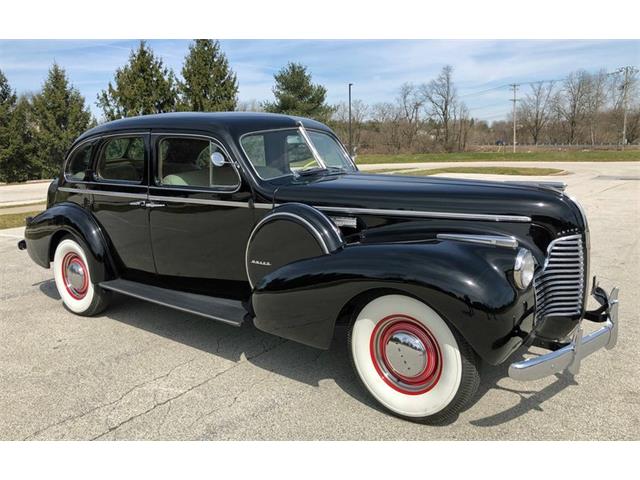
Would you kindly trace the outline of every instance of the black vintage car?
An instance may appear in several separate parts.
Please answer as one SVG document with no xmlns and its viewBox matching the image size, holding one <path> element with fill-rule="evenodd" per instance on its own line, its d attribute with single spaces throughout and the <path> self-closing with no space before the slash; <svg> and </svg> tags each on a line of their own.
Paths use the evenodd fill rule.
<svg viewBox="0 0 640 480">
<path fill-rule="evenodd" d="M 308 119 L 259 113 L 183 113 L 137 117 L 107 123 L 85 132 L 72 146 L 60 175 L 49 187 L 46 211 L 27 220 L 26 237 L 19 245 L 43 268 L 52 265 L 56 284 L 66 308 L 80 315 L 94 315 L 105 309 L 114 291 L 237 326 L 249 322 L 260 330 L 321 349 L 329 349 L 336 326 L 346 326 L 351 360 L 364 387 L 383 407 L 403 418 L 430 423 L 451 421 L 472 399 L 479 384 L 479 363 L 501 364 L 522 344 L 544 346 L 550 353 L 511 364 L 508 375 L 519 380 L 538 379 L 567 369 L 576 374 L 581 359 L 602 347 L 613 348 L 617 335 L 617 288 L 608 295 L 593 282 L 592 292 L 601 307 L 586 312 L 589 277 L 589 230 L 583 211 L 560 184 L 474 181 L 364 174 L 358 169 L 335 134 L 323 124 Z M 582 319 L 603 324 L 588 336 L 582 333 Z"/>
</svg>

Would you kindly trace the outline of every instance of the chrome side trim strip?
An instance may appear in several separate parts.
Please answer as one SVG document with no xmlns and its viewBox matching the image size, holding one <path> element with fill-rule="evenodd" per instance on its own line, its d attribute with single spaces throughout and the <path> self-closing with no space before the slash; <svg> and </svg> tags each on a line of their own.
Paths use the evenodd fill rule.
<svg viewBox="0 0 640 480">
<path fill-rule="evenodd" d="M 489 221 L 502 222 L 531 222 L 531 217 L 522 216 L 489 214 L 478 214 L 435 212 L 406 210 L 376 209 L 341 207 L 333 207 L 310 205 L 320 211 L 354 214 L 384 215 L 406 217 L 432 218 Z M 228 201 L 150 195 L 148 198 L 152 200 L 210 205 L 231 206 L 245 208 L 250 208 L 249 203 Z M 147 198 L 147 195 L 126 193 L 59 187 L 58 190 L 66 192 L 118 196 L 130 198 Z M 270 210 L 283 204 L 259 203 L 254 203 L 253 208 Z"/>
<path fill-rule="evenodd" d="M 554 189 L 560 192 L 564 192 L 568 186 L 565 182 L 557 181 L 520 181 L 514 180 L 512 181 L 504 181 L 504 183 L 513 184 L 518 185 L 531 186 L 542 188 Z"/>
<path fill-rule="evenodd" d="M 437 239 L 446 240 L 453 240 L 465 242 L 489 245 L 499 247 L 503 247 L 515 249 L 518 247 L 518 242 L 516 238 L 512 236 L 492 235 L 457 234 L 437 234 Z"/>
<path fill-rule="evenodd" d="M 193 309 L 191 309 L 173 304 L 154 298 L 147 297 L 133 293 L 121 288 L 115 287 L 109 284 L 109 282 L 102 282 L 100 285 L 102 288 L 135 298 L 163 306 L 195 315 L 216 320 L 236 327 L 240 326 L 238 323 L 212 314 L 206 313 Z"/>
<path fill-rule="evenodd" d="M 265 203 L 254 203 L 254 208 L 259 209 L 265 209 L 270 210 L 276 207 L 277 206 L 279 206 L 279 204 Z"/>
<path fill-rule="evenodd" d="M 101 195 L 106 196 L 126 198 L 144 199 L 146 200 L 148 198 L 146 192 L 145 194 L 139 193 L 117 192 L 97 190 L 83 189 L 79 188 L 59 187 L 58 190 L 64 192 L 80 194 Z"/>
<path fill-rule="evenodd" d="M 323 211 L 353 214 L 386 215 L 392 216 L 430 218 L 469 220 L 504 222 L 521 222 L 526 223 L 531 222 L 531 218 L 526 216 L 490 214 L 476 214 L 464 213 L 423 211 L 403 210 L 342 207 L 314 206 L 316 208 Z"/>
<path fill-rule="evenodd" d="M 223 206 L 233 207 L 248 208 L 249 204 L 246 202 L 229 201 L 217 200 L 202 199 L 186 197 L 158 196 L 160 195 L 150 195 L 148 200 L 156 201 L 160 201 L 176 203 L 182 203 L 206 205 Z"/>
</svg>

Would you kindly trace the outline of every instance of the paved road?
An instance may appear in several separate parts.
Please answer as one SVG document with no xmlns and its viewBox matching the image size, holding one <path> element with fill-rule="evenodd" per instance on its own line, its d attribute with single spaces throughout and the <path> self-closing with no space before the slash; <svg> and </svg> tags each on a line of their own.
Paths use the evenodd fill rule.
<svg viewBox="0 0 640 480">
<path fill-rule="evenodd" d="M 474 405 L 453 424 L 442 427 L 420 426 L 394 418 L 375 409 L 350 370 L 344 343 L 337 339 L 330 351 L 319 351 L 273 337 L 250 328 L 238 329 L 131 299 L 120 298 L 102 317 L 88 318 L 77 317 L 63 309 L 49 271 L 38 267 L 14 247 L 22 229 L 0 231 L 0 439 L 467 439 L 560 439 L 569 440 L 640 439 L 640 293 L 638 275 L 640 267 L 640 180 L 615 178 L 638 176 L 638 165 L 591 164 L 585 169 L 562 178 L 569 183 L 569 192 L 581 199 L 590 218 L 593 268 L 607 289 L 617 284 L 622 287 L 620 312 L 622 319 L 619 346 L 613 351 L 601 351 L 585 361 L 578 377 L 559 376 L 522 385 L 506 377 L 506 367 L 484 369 L 484 381 Z"/>
<path fill-rule="evenodd" d="M 44 181 L 31 182 L 20 184 L 0 185 L 0 207 L 10 206 L 24 204 L 36 204 L 46 201 L 46 195 L 50 180 Z"/>
</svg>

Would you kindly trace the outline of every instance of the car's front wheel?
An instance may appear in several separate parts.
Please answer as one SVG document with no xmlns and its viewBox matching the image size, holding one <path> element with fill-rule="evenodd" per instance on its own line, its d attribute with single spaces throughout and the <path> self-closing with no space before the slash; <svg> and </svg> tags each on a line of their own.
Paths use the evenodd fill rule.
<svg viewBox="0 0 640 480">
<path fill-rule="evenodd" d="M 53 265 L 55 283 L 60 296 L 65 306 L 74 313 L 85 316 L 95 315 L 104 309 L 108 303 L 109 294 L 98 285 L 93 283 L 86 255 L 82 246 L 71 237 L 66 237 L 58 243 L 55 251 Z"/>
<path fill-rule="evenodd" d="M 466 341 L 456 332 L 429 306 L 411 297 L 400 295 L 385 295 L 372 300 L 359 313 L 352 323 L 348 336 L 349 350 L 354 369 L 368 392 L 384 407 L 395 415 L 417 422 L 437 424 L 452 421 L 473 397 L 479 385 L 478 358 Z"/>
</svg>

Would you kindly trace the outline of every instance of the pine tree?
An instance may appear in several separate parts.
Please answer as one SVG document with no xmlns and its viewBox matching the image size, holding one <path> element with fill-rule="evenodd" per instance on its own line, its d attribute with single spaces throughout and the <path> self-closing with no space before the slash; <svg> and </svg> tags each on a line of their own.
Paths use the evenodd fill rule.
<svg viewBox="0 0 640 480">
<path fill-rule="evenodd" d="M 3 181 L 12 182 L 19 182 L 33 179 L 40 178 L 40 168 L 35 153 L 35 148 L 31 120 L 32 108 L 28 97 L 22 95 L 17 101 L 11 113 L 11 117 L 8 124 L 7 149 L 0 153 L 0 172 Z"/>
<path fill-rule="evenodd" d="M 310 117 L 322 121 L 327 121 L 331 114 L 333 109 L 325 103 L 326 97 L 326 88 L 321 85 L 312 83 L 311 75 L 307 72 L 307 68 L 302 64 L 290 62 L 274 76 L 276 83 L 273 90 L 276 101 L 272 103 L 268 102 L 264 104 L 265 111 L 269 112 Z"/>
<path fill-rule="evenodd" d="M 10 138 L 11 134 L 10 125 L 12 114 L 16 105 L 16 96 L 10 86 L 4 73 L 0 70 L 0 181 L 7 181 L 7 164 L 9 160 L 10 147 Z"/>
<path fill-rule="evenodd" d="M 107 89 L 98 94 L 97 105 L 102 109 L 107 121 L 125 117 L 175 111 L 177 96 L 174 74 L 164 66 L 162 59 L 155 56 L 152 49 L 142 40 L 137 49 L 131 51 L 128 64 L 116 70 L 113 84 L 109 82 Z"/>
<path fill-rule="evenodd" d="M 65 71 L 58 65 L 54 63 L 49 72 L 41 92 L 33 98 L 33 120 L 35 128 L 34 136 L 38 161 L 41 171 L 42 178 L 48 178 L 58 174 L 65 155 L 74 140 L 83 132 L 95 124 L 82 96 L 77 89 L 70 85 Z"/>
<path fill-rule="evenodd" d="M 235 110 L 237 103 L 238 85 L 236 75 L 230 68 L 227 58 L 220 48 L 219 42 L 207 39 L 197 39 L 189 48 L 182 70 L 182 76 L 185 81 L 179 83 L 180 100 L 179 109 L 185 111 L 230 111 Z"/>
</svg>

